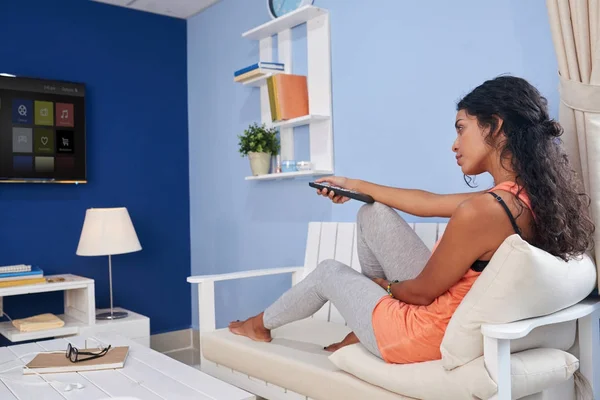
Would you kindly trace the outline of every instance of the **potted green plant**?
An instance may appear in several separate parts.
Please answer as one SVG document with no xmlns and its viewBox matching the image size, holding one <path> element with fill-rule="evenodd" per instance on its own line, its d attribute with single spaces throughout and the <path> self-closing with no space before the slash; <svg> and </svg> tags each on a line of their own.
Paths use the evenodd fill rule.
<svg viewBox="0 0 600 400">
<path fill-rule="evenodd" d="M 273 128 L 267 128 L 264 124 L 260 125 L 254 123 L 245 130 L 243 135 L 238 135 L 239 141 L 239 151 L 242 157 L 248 156 L 253 176 L 268 174 L 271 162 L 271 156 L 277 155 L 280 148 L 280 144 L 277 135 L 277 129 Z"/>
</svg>

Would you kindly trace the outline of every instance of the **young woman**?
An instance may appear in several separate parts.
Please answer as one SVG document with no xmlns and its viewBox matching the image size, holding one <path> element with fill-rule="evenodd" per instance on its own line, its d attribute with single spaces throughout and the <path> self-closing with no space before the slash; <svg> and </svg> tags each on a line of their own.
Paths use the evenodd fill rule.
<svg viewBox="0 0 600 400">
<path fill-rule="evenodd" d="M 322 261 L 311 274 L 284 294 L 262 313 L 243 322 L 232 322 L 229 327 L 232 332 L 258 341 L 271 341 L 270 330 L 291 322 L 309 317 L 329 300 L 336 306 L 353 332 L 340 342 L 327 346 L 327 350 L 334 351 L 346 345 L 360 342 L 372 353 L 390 363 L 409 363 L 441 359 L 440 346 L 450 318 L 498 248 L 509 235 L 517 234 L 531 244 L 565 260 L 583 253 L 591 247 L 594 226 L 588 215 L 588 198 L 573 184 L 576 180 L 558 139 L 563 129 L 549 117 L 546 101 L 534 87 L 521 78 L 504 76 L 483 83 L 458 102 L 455 126 L 457 136 L 452 146 L 457 162 L 465 176 L 489 173 L 494 178 L 495 186 L 485 192 L 440 195 L 418 190 L 394 188 L 342 177 L 328 177 L 317 180 L 372 195 L 376 202 L 360 208 L 357 224 L 357 248 L 362 274 L 339 262 L 332 260 Z M 431 252 L 394 209 L 418 216 L 450 218 L 444 234 Z M 339 204 L 350 200 L 323 189 L 317 192 Z"/>
</svg>

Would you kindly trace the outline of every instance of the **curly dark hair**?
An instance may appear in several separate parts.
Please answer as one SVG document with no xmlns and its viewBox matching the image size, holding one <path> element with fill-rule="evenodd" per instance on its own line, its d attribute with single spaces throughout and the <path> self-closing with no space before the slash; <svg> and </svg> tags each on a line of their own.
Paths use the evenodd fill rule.
<svg viewBox="0 0 600 400">
<path fill-rule="evenodd" d="M 563 127 L 549 117 L 546 100 L 535 87 L 522 78 L 510 76 L 501 76 L 492 80 L 488 80 L 473 90 L 458 102 L 457 109 L 477 118 L 479 126 L 483 129 L 490 128 L 485 140 L 487 144 L 500 150 L 502 166 L 506 168 L 505 161 L 511 160 L 510 169 L 516 173 L 516 182 L 529 196 L 535 217 L 531 244 L 564 260 L 577 257 L 592 248 L 595 226 L 589 215 L 590 199 L 580 187 L 579 182 L 562 147 L 562 142 L 559 138 L 563 133 Z M 501 135 L 494 135 L 498 128 L 498 117 L 502 120 Z"/>
</svg>

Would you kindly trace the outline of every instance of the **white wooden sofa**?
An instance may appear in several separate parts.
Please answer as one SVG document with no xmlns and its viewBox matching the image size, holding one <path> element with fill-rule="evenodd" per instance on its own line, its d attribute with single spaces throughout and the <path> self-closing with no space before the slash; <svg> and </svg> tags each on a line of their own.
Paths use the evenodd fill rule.
<svg viewBox="0 0 600 400">
<path fill-rule="evenodd" d="M 477 398 L 503 400 L 516 398 L 542 400 L 600 399 L 600 303 L 590 296 L 596 281 L 596 269 L 589 258 L 570 268 L 560 266 L 549 272 L 530 271 L 522 266 L 510 272 L 511 263 L 494 270 L 503 260 L 494 260 L 515 251 L 528 250 L 516 235 L 508 239 L 467 295 L 451 321 L 442 345 L 443 360 L 405 365 L 390 365 L 372 356 L 359 344 L 346 347 L 332 354 L 322 350 L 324 346 L 340 340 L 350 331 L 338 311 L 329 303 L 310 318 L 274 330 L 272 343 L 258 343 L 230 333 L 227 328 L 215 329 L 214 282 L 276 274 L 291 274 L 292 286 L 312 271 L 320 261 L 333 258 L 360 270 L 356 249 L 355 224 L 310 222 L 308 231 L 304 266 L 189 277 L 187 281 L 198 286 L 201 362 L 202 371 L 267 399 L 439 399 L 444 400 Z M 430 248 L 443 233 L 446 224 L 418 223 L 412 227 Z M 521 271 L 539 274 L 531 279 L 518 278 Z M 556 278 L 546 278 L 558 270 Z M 514 274 L 516 282 L 510 282 Z"/>
</svg>

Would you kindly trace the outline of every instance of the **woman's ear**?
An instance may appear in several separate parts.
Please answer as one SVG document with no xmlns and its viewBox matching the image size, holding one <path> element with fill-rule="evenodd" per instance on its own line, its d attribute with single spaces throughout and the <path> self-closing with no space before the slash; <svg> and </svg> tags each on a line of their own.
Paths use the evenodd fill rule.
<svg viewBox="0 0 600 400">
<path fill-rule="evenodd" d="M 494 114 L 493 117 L 496 121 L 496 126 L 494 132 L 492 132 L 492 137 L 494 137 L 494 138 L 499 134 L 504 132 L 504 131 L 503 127 L 504 123 L 503 119 L 499 116 Z"/>
</svg>

